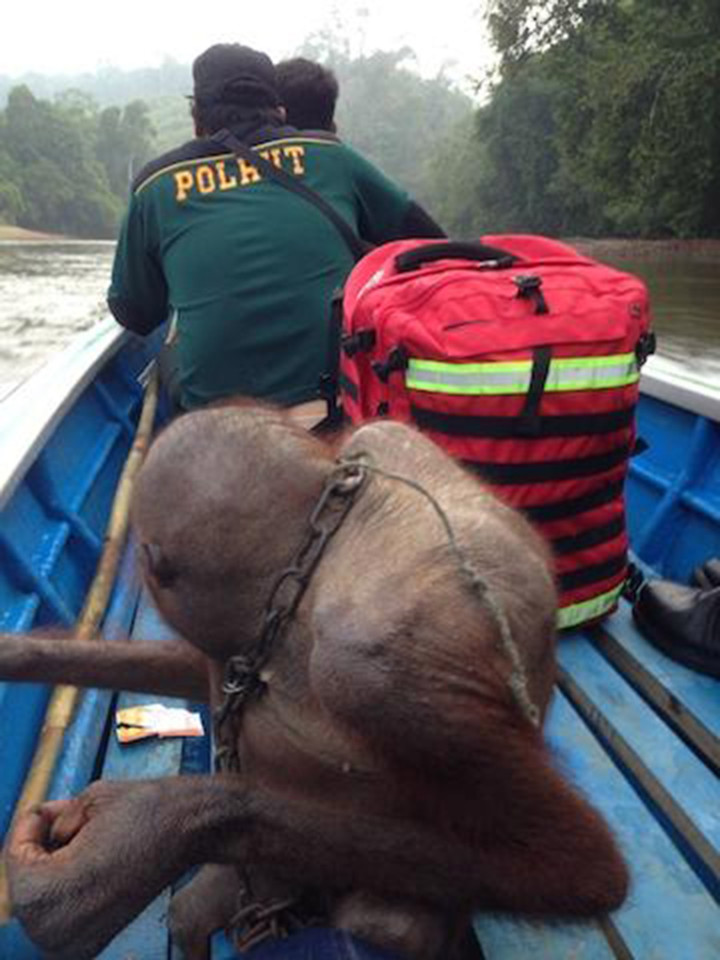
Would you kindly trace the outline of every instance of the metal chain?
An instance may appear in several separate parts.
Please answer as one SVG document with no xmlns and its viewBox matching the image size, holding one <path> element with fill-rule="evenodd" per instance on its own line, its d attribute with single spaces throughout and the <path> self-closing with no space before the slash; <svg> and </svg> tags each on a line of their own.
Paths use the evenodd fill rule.
<svg viewBox="0 0 720 960">
<path fill-rule="evenodd" d="M 405 476 L 386 471 L 372 463 L 366 453 L 338 459 L 336 468 L 329 475 L 309 520 L 307 534 L 291 565 L 276 580 L 266 604 L 263 627 L 256 650 L 251 654 L 239 654 L 227 660 L 222 688 L 225 699 L 215 712 L 214 723 L 216 738 L 216 767 L 222 771 L 238 770 L 240 765 L 236 736 L 232 730 L 224 737 L 224 729 L 230 716 L 237 716 L 250 698 L 261 694 L 264 686 L 260 675 L 288 622 L 294 615 L 311 577 L 330 539 L 341 525 L 368 473 L 374 473 L 404 484 L 424 496 L 433 508 L 444 527 L 449 545 L 468 584 L 490 613 L 497 625 L 501 647 L 510 663 L 511 671 L 508 685 L 522 712 L 533 726 L 539 726 L 541 713 L 530 697 L 526 671 L 504 610 L 490 590 L 486 580 L 458 543 L 448 516 L 437 500 L 425 487 Z"/>
<path fill-rule="evenodd" d="M 276 648 L 280 638 L 297 609 L 313 574 L 330 540 L 341 526 L 366 478 L 365 464 L 357 461 L 339 461 L 327 478 L 320 496 L 309 519 L 307 533 L 290 566 L 282 572 L 273 585 L 264 612 L 263 625 L 256 648 L 252 653 L 235 655 L 226 662 L 222 686 L 224 700 L 214 712 L 213 721 L 216 745 L 215 760 L 216 769 L 224 772 L 240 770 L 236 723 L 231 723 L 232 729 L 226 729 L 231 718 L 237 719 L 248 700 L 262 694 L 265 687 L 260 673 Z"/>
<path fill-rule="evenodd" d="M 504 611 L 490 591 L 488 583 L 459 545 L 448 516 L 435 497 L 420 484 L 404 476 L 386 471 L 374 465 L 366 453 L 340 459 L 327 479 L 309 520 L 306 535 L 291 564 L 275 581 L 265 607 L 263 626 L 257 646 L 253 654 L 238 654 L 227 660 L 222 686 L 224 699 L 213 715 L 216 750 L 215 767 L 222 772 L 239 771 L 238 726 L 242 711 L 249 699 L 262 694 L 265 686 L 260 672 L 272 655 L 285 628 L 294 615 L 329 541 L 343 522 L 370 472 L 409 486 L 427 499 L 440 520 L 459 567 L 473 591 L 489 610 L 498 628 L 501 646 L 511 663 L 510 688 L 516 701 L 531 724 L 539 726 L 540 712 L 529 696 L 526 673 Z M 297 906 L 297 898 L 265 903 L 257 902 L 253 896 L 250 878 L 246 875 L 241 884 L 238 911 L 229 926 L 234 932 L 235 941 L 244 951 L 270 937 L 277 938 L 308 924 L 294 910 Z M 238 723 L 227 724 L 232 717 Z"/>
<path fill-rule="evenodd" d="M 294 911 L 298 899 L 294 897 L 263 902 L 254 900 L 248 890 L 248 884 L 246 879 L 244 888 L 240 892 L 238 909 L 229 922 L 227 930 L 232 931 L 233 942 L 237 950 L 243 954 L 267 939 L 284 939 L 296 930 L 302 929 L 305 925 Z"/>
</svg>

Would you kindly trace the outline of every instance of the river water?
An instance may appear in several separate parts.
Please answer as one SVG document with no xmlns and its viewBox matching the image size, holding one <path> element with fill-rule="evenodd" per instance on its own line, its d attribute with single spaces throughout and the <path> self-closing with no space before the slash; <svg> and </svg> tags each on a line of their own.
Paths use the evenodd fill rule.
<svg viewBox="0 0 720 960">
<path fill-rule="evenodd" d="M 79 333 L 106 317 L 105 295 L 108 284 L 114 247 L 113 242 L 20 242 L 0 241 L 0 399 Z M 638 244 L 609 241 L 575 241 L 582 250 L 645 278 L 651 291 L 659 353 L 696 378 L 720 385 L 720 243 L 691 244 Z"/>
<path fill-rule="evenodd" d="M 105 300 L 114 249 L 114 242 L 5 242 L 0 242 L 0 399 L 35 371 L 53 354 L 64 347 L 78 333 L 89 328 L 107 315 Z"/>
</svg>

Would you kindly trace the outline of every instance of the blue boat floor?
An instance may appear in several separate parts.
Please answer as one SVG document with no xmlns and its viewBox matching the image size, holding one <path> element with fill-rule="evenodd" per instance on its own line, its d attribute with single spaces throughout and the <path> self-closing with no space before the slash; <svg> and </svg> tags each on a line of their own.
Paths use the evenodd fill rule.
<svg viewBox="0 0 720 960">
<path fill-rule="evenodd" d="M 720 683 L 677 664 L 650 645 L 636 630 L 626 603 L 600 626 L 566 635 L 559 640 L 559 682 L 545 732 L 558 766 L 606 817 L 617 836 L 632 872 L 632 887 L 625 906 L 601 922 L 581 924 L 546 924 L 477 913 L 474 926 L 486 960 L 631 960 L 706 960 L 720 956 L 720 781 Z M 102 761 L 102 775 L 116 779 L 165 776 L 208 769 L 209 745 L 191 740 L 146 741 L 123 747 L 110 735 Z M 169 893 L 157 899 L 102 952 L 100 960 L 178 960 L 179 952 L 171 945 L 165 923 Z M 171 632 L 143 595 L 134 622 L 133 635 L 147 639 L 165 640 Z M 233 955 L 226 941 L 216 938 L 212 960 L 222 960 Z M 119 706 L 148 701 L 147 696 L 119 694 Z"/>
</svg>

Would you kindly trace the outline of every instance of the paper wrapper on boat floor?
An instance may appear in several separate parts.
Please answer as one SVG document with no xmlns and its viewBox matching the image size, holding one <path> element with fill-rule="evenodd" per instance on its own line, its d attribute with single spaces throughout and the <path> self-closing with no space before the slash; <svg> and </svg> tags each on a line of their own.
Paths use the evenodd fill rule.
<svg viewBox="0 0 720 960">
<path fill-rule="evenodd" d="M 116 711 L 116 734 L 119 742 L 124 744 L 156 736 L 161 738 L 172 737 L 196 737 L 205 735 L 200 714 L 181 708 L 170 708 L 158 703 L 138 705 Z"/>
</svg>

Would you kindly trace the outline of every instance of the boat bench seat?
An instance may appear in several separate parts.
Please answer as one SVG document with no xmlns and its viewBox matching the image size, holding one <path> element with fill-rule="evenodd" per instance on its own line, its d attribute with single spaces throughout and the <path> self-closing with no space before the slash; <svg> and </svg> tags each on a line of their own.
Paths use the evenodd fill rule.
<svg viewBox="0 0 720 960">
<path fill-rule="evenodd" d="M 600 625 L 561 636 L 559 643 L 560 679 L 545 731 L 559 766 L 605 816 L 618 837 L 631 869 L 632 887 L 625 905 L 602 923 L 578 925 L 537 924 L 478 914 L 474 925 L 487 960 L 695 960 L 720 956 L 720 780 L 720 682 L 676 664 L 645 640 L 634 625 L 629 604 L 623 600 L 618 611 Z"/>
<path fill-rule="evenodd" d="M 475 930 L 486 960 L 684 960 L 706 960 L 720 955 L 720 911 L 716 900 L 720 891 L 720 787 L 717 775 L 720 765 L 720 683 L 678 665 L 647 643 L 634 627 L 629 607 L 624 601 L 616 613 L 598 626 L 564 635 L 559 642 L 560 677 L 547 726 L 547 736 L 559 767 L 601 810 L 618 836 L 632 871 L 632 889 L 625 905 L 605 921 L 587 924 L 541 924 L 485 914 L 475 916 Z M 117 778 L 154 777 L 201 770 L 207 764 L 208 750 L 192 740 L 147 741 L 121 747 L 111 735 L 102 762 L 102 776 Z M 102 952 L 101 960 L 180 958 L 166 931 L 165 920 L 169 894 L 164 893 Z M 169 630 L 143 596 L 135 619 L 134 634 L 144 638 L 165 639 Z M 218 937 L 212 960 L 223 960 L 232 954 L 224 937 Z M 146 696 L 120 694 L 121 705 L 149 701 Z"/>
<path fill-rule="evenodd" d="M 173 776 L 182 773 L 206 772 L 209 765 L 209 737 L 203 743 L 194 738 L 155 738 L 121 745 L 111 729 L 104 753 L 99 759 L 103 778 L 118 780 L 146 779 Z M 166 960 L 170 957 L 180 955 L 172 953 L 167 926 L 167 912 L 171 891 L 167 889 L 106 947 L 99 956 L 103 960 Z M 134 620 L 133 635 L 144 640 L 166 641 L 174 637 L 173 632 L 155 610 L 147 595 L 143 590 Z M 202 709 L 204 724 L 207 731 L 207 710 L 186 701 L 173 698 L 123 692 L 117 695 L 115 709 L 153 702 L 176 707 L 186 707 L 198 711 Z"/>
</svg>

